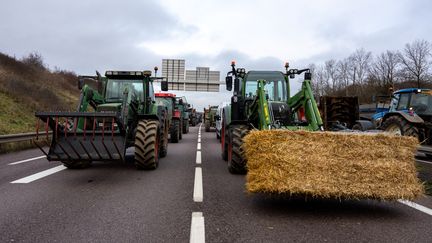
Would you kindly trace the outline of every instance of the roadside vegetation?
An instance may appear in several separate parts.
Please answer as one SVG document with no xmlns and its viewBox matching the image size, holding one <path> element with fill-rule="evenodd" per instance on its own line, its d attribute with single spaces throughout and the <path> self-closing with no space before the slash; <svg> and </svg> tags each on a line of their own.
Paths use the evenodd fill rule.
<svg viewBox="0 0 432 243">
<path fill-rule="evenodd" d="M 79 91 L 76 86 L 77 82 L 77 75 L 72 72 L 57 69 L 51 70 L 44 64 L 42 56 L 37 53 L 32 53 L 25 57 L 19 59 L 0 53 L 0 135 L 28 132 L 33 132 L 35 129 L 36 119 L 34 115 L 34 111 L 61 110 L 73 110 L 77 103 L 79 95 Z"/>
</svg>

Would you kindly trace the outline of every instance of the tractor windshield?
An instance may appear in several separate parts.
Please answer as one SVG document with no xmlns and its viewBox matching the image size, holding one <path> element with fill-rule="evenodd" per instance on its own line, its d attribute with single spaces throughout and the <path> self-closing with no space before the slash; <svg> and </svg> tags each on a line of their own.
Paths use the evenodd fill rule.
<svg viewBox="0 0 432 243">
<path fill-rule="evenodd" d="M 421 92 L 423 93 L 412 94 L 411 101 L 411 106 L 416 113 L 421 114 L 428 114 L 428 115 L 432 114 L 432 96 L 430 92 Z"/>
<path fill-rule="evenodd" d="M 268 95 L 268 100 L 273 101 L 287 101 L 287 91 L 285 79 L 281 72 L 271 71 L 250 71 L 246 76 L 245 88 L 244 93 L 246 98 L 256 96 L 257 90 L 258 80 L 266 80 L 265 90 L 267 97 Z"/>
<path fill-rule="evenodd" d="M 286 92 L 285 81 L 283 80 L 272 80 L 268 81 L 266 80 L 265 90 L 269 100 L 272 101 L 285 101 L 287 100 L 286 96 Z M 257 86 L 257 80 L 248 80 L 246 83 L 245 93 L 246 97 L 251 97 L 256 96 Z"/>
<path fill-rule="evenodd" d="M 143 81 L 141 80 L 133 80 L 113 79 L 109 79 L 107 83 L 106 92 L 106 93 L 105 97 L 107 101 L 118 101 L 123 99 L 125 89 L 128 88 L 129 93 L 131 93 L 140 99 L 143 100 L 143 94 L 144 90 L 143 85 Z"/>
</svg>

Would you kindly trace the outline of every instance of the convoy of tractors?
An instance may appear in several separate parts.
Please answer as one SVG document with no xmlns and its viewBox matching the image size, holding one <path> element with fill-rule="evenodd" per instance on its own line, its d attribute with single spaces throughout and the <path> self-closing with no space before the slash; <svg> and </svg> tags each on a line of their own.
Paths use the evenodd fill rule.
<svg viewBox="0 0 432 243">
<path fill-rule="evenodd" d="M 187 100 L 185 96 L 180 97 L 168 92 L 168 83 L 166 79 L 153 77 L 151 71 L 106 71 L 104 77 L 97 72 L 95 76 L 79 76 L 78 88 L 82 91 L 77 110 L 73 112 L 39 112 L 35 114 L 38 119 L 36 145 L 46 154 L 48 161 L 61 161 L 67 168 L 75 169 L 88 167 L 94 161 L 126 161 L 126 150 L 130 147 L 134 148 L 134 163 L 137 169 L 156 169 L 160 159 L 169 153 L 168 144 L 182 141 L 182 135 L 189 133 L 189 127 L 203 122 L 206 132 L 214 132 L 220 141 L 222 158 L 227 161 L 228 172 L 244 175 L 248 170 L 242 139 L 252 130 L 270 131 L 275 130 L 307 131 L 342 130 L 352 129 L 361 131 L 378 129 L 395 134 L 417 137 L 423 144 L 431 145 L 432 90 L 423 89 L 405 89 L 393 92 L 390 104 L 386 109 L 379 109 L 371 119 L 363 119 L 359 117 L 358 104 L 349 98 L 321 98 L 319 106 L 315 99 L 311 86 L 312 75 L 309 69 L 290 69 L 287 63 L 284 71 L 247 71 L 243 68 L 237 68 L 233 62 L 225 80 L 227 91 L 234 91 L 231 100 L 218 105 L 207 105 L 202 112 L 198 112 Z M 304 75 L 300 91 L 295 94 L 290 94 L 290 79 L 302 74 Z M 152 84 L 160 80 L 162 92 L 156 92 Z M 50 146 L 48 152 L 43 149 L 46 145 Z M 345 154 L 349 157 L 349 151 L 340 151 Z M 46 141 L 39 138 L 46 135 Z"/>
</svg>

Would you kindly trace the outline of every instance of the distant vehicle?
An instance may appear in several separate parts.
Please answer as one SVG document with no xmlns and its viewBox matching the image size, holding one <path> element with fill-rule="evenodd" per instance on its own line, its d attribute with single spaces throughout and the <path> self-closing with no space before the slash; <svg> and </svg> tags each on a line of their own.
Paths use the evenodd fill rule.
<svg viewBox="0 0 432 243">
<path fill-rule="evenodd" d="M 218 106 L 209 106 L 209 108 L 208 109 L 204 108 L 204 116 L 205 130 L 206 132 L 210 132 L 210 128 L 212 127 L 216 127 L 216 123 L 218 108 Z"/>
<path fill-rule="evenodd" d="M 221 137 L 222 123 L 223 115 L 223 111 L 224 107 L 230 104 L 230 102 L 222 102 L 218 107 L 218 109 L 216 119 L 216 134 L 218 139 L 222 138 Z"/>
<path fill-rule="evenodd" d="M 422 145 L 432 146 L 432 122 L 432 90 L 426 89 L 409 88 L 399 90 L 393 93 L 389 109 L 377 110 L 377 113 L 373 115 L 372 121 L 359 121 L 359 126 L 360 130 L 379 129 L 388 132 L 404 136 L 412 136 L 417 137 L 422 144 Z M 431 151 L 420 151 L 425 153 L 428 157 L 432 157 Z"/>
</svg>

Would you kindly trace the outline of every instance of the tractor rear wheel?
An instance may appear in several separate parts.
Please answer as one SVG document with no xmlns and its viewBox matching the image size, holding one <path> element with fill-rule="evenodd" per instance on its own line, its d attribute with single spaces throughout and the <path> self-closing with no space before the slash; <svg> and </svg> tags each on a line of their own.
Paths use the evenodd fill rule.
<svg viewBox="0 0 432 243">
<path fill-rule="evenodd" d="M 173 128 L 172 126 L 170 137 L 170 141 L 173 143 L 178 143 L 179 141 L 179 135 L 180 121 L 178 120 L 173 120 Z"/>
<path fill-rule="evenodd" d="M 413 124 L 409 122 L 405 119 L 399 116 L 391 116 L 384 121 L 383 125 L 383 129 L 384 131 L 398 135 L 405 136 L 411 136 L 419 138 L 419 131 L 417 127 Z"/>
<path fill-rule="evenodd" d="M 135 166 L 139 169 L 143 169 L 147 170 L 156 169 L 158 165 L 159 153 L 159 149 L 158 149 L 160 141 L 159 125 L 157 121 L 149 120 L 141 120 L 138 124 L 136 133 L 135 138 Z"/>
<path fill-rule="evenodd" d="M 62 161 L 63 165 L 69 169 L 82 169 L 90 167 L 91 163 L 91 161 Z"/>
<path fill-rule="evenodd" d="M 168 138 L 169 128 L 167 119 L 164 126 L 161 130 L 160 143 L 160 150 L 159 154 L 160 158 L 166 157 L 168 149 Z"/>
<path fill-rule="evenodd" d="M 233 126 L 229 142 L 228 149 L 228 169 L 230 173 L 235 174 L 246 174 L 247 171 L 246 166 L 246 160 L 242 146 L 243 142 L 243 137 L 246 136 L 249 131 L 248 126 L 244 125 L 236 125 L 238 126 Z"/>
</svg>

